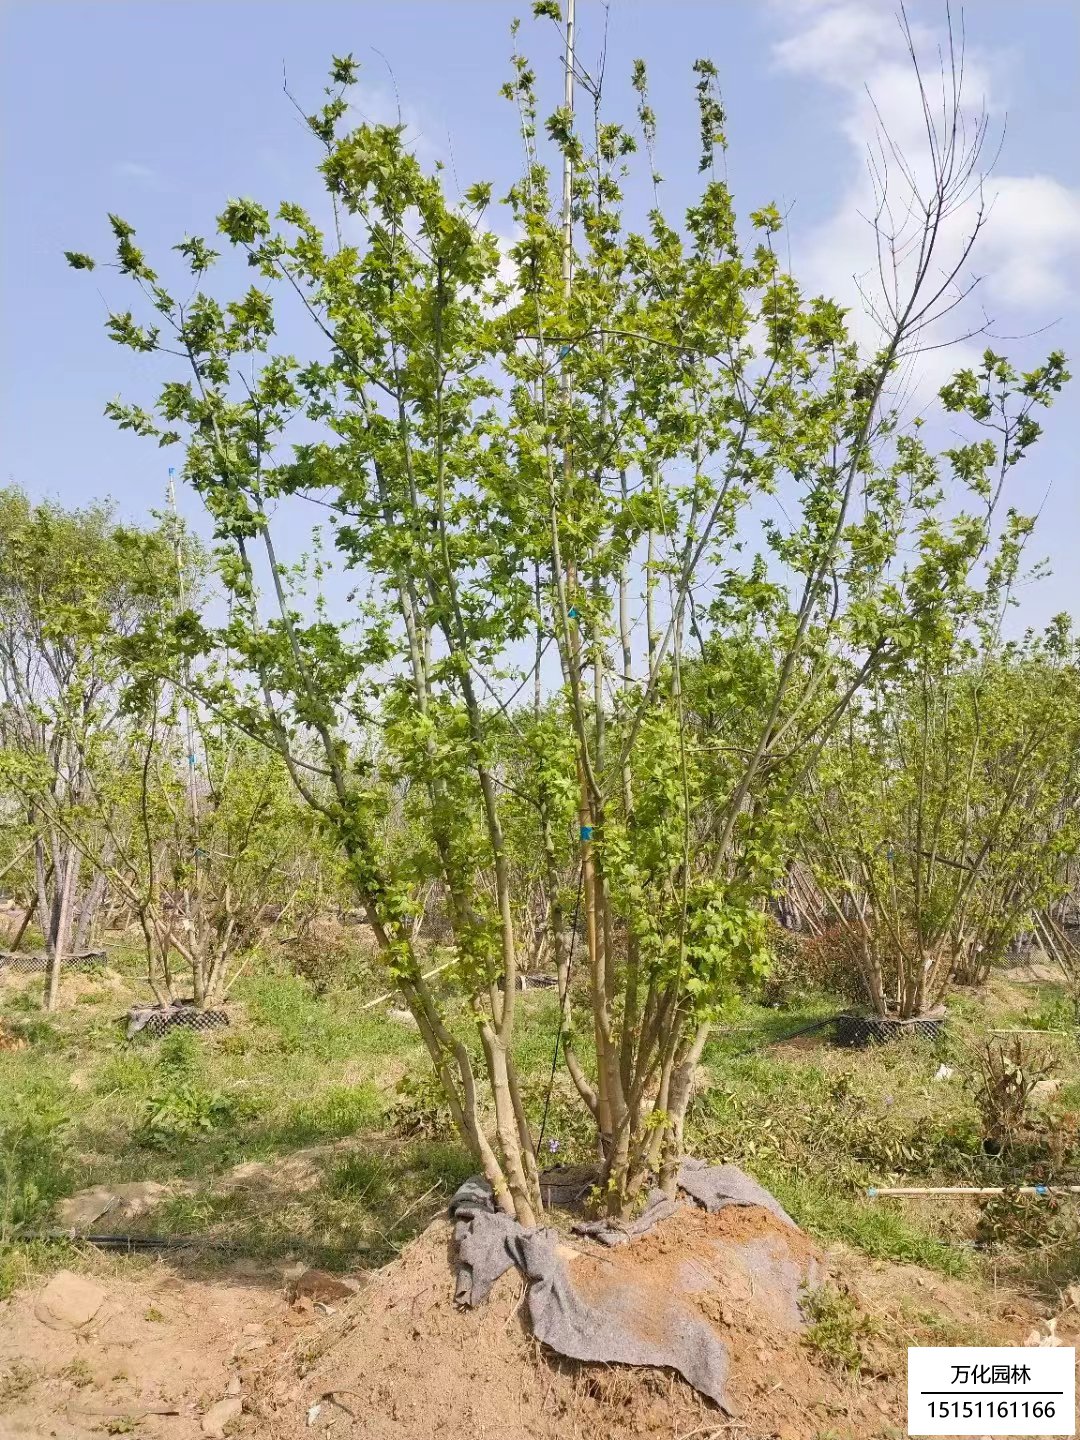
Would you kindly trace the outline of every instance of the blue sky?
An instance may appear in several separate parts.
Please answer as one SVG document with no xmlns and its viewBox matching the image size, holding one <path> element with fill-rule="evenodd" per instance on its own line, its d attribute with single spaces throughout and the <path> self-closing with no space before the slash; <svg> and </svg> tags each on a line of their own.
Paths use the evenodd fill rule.
<svg viewBox="0 0 1080 1440">
<path fill-rule="evenodd" d="M 180 456 L 116 431 L 101 413 L 110 396 L 148 401 L 158 365 L 112 345 L 101 328 L 110 281 L 69 271 L 62 250 L 107 251 L 109 209 L 133 222 L 153 263 L 185 233 L 212 233 L 212 218 L 230 195 L 315 202 L 314 146 L 282 93 L 283 61 L 291 90 L 310 109 L 318 100 L 331 53 L 353 52 L 363 67 L 357 106 L 368 118 L 392 119 L 396 92 L 421 156 L 448 160 L 463 189 L 476 179 L 493 179 L 498 194 L 516 176 L 520 152 L 514 114 L 497 90 L 508 74 L 509 20 L 529 12 L 528 0 L 398 0 L 393 4 L 234 0 L 7 1 L 2 8 L 0 226 L 0 478 L 73 504 L 107 493 L 130 519 L 144 516 L 163 499 L 167 466 Z M 887 0 L 612 0 L 608 36 L 607 85 L 620 95 L 633 56 L 649 61 L 667 203 L 673 210 L 693 195 L 697 149 L 690 63 L 703 53 L 717 61 L 729 118 L 729 175 L 742 213 L 774 198 L 790 216 L 791 262 L 807 284 L 857 304 L 851 277 L 867 265 L 863 147 L 870 133 L 866 85 L 901 135 L 910 129 L 913 114 L 894 8 Z M 1005 146 L 987 193 L 997 197 L 976 263 L 995 335 L 1028 337 L 991 342 L 1029 366 L 1053 345 L 1071 355 L 1079 379 L 1047 418 L 1047 434 L 1023 481 L 1022 504 L 1034 509 L 1046 495 L 1037 550 L 1049 556 L 1054 577 L 1024 593 L 1022 618 L 1036 624 L 1061 608 L 1080 615 L 1080 505 L 1075 458 L 1080 438 L 1080 94 L 1080 6 L 1067 0 L 976 0 L 966 11 L 970 98 L 986 97 L 994 128 L 1007 119 Z M 525 18 L 523 40 L 550 81 L 545 98 L 556 104 L 557 47 L 553 34 Z M 588 66 L 599 53 L 604 11 L 597 0 L 579 0 L 582 58 Z M 915 0 L 908 13 L 929 51 L 941 36 L 945 5 Z M 932 385 L 942 362 L 936 351 L 921 378 Z"/>
</svg>

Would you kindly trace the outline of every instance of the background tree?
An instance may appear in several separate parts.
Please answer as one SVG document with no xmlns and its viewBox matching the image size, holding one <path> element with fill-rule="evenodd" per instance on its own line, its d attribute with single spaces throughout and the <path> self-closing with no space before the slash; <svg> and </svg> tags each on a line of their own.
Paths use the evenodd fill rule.
<svg viewBox="0 0 1080 1440">
<path fill-rule="evenodd" d="M 92 869 L 83 865 L 84 846 L 100 820 L 87 807 L 87 755 L 117 722 L 123 674 L 116 641 L 137 631 L 173 585 L 171 549 L 162 530 L 145 531 L 117 524 L 107 504 L 70 512 L 48 502 L 34 506 L 20 490 L 0 490 L 0 765 L 9 793 L 19 798 L 33 842 L 36 912 L 49 962 L 46 1007 L 55 1007 L 63 957 L 86 941 L 104 889 Z"/>
<path fill-rule="evenodd" d="M 937 653 L 875 690 L 866 707 L 850 715 L 842 733 L 830 745 L 813 784 L 802 840 L 816 880 L 865 985 L 868 1000 L 877 1012 L 911 1018 L 939 1003 L 954 978 L 978 983 L 1060 891 L 1063 861 L 1076 850 L 1080 684 L 1075 645 L 1062 619 L 1044 635 L 1004 647 L 993 644 L 981 655 L 971 642 L 958 642 L 947 659 Z"/>
</svg>

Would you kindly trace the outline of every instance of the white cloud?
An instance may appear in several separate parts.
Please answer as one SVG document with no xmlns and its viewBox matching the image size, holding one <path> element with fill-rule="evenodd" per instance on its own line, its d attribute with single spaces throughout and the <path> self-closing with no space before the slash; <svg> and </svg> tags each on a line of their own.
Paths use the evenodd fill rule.
<svg viewBox="0 0 1080 1440">
<path fill-rule="evenodd" d="M 797 6 L 785 5 L 781 13 L 788 17 L 795 13 L 812 13 L 811 22 L 774 46 L 774 54 L 781 67 L 796 73 L 810 74 L 840 85 L 846 85 L 852 76 L 865 74 L 870 66 L 879 61 L 885 48 L 885 32 L 890 31 L 888 39 L 896 41 L 896 29 L 886 9 L 876 5 L 845 3 L 829 5 L 811 3 Z"/>
<path fill-rule="evenodd" d="M 987 187 L 992 199 L 991 219 L 985 234 L 984 254 L 989 258 L 988 286 L 1003 303 L 1023 308 L 1046 310 L 1067 301 L 1080 280 L 1080 195 L 1047 174 L 999 178 Z"/>
<path fill-rule="evenodd" d="M 156 169 L 140 162 L 130 161 L 120 161 L 113 164 L 113 173 L 120 178 L 133 180 L 146 187 L 153 190 L 163 190 L 167 188 L 166 182 Z"/>
<path fill-rule="evenodd" d="M 852 308 L 852 327 L 861 342 L 872 343 L 878 333 L 859 296 L 860 285 L 876 302 L 882 295 L 873 227 L 874 190 L 867 164 L 867 146 L 883 128 L 920 185 L 925 188 L 930 168 L 924 108 L 892 0 L 779 0 L 772 8 L 783 33 L 774 46 L 774 60 L 781 69 L 817 80 L 839 92 L 845 99 L 841 127 L 852 153 L 851 175 L 833 213 L 808 233 L 794 236 L 796 268 L 807 285 L 833 295 Z M 1001 308 L 1009 311 L 1009 321 L 1036 327 L 1056 318 L 1055 310 L 1080 289 L 1080 195 L 1049 175 L 993 175 L 985 184 L 986 223 L 972 256 L 956 279 L 961 289 L 980 276 L 978 291 L 924 337 L 931 345 L 980 325 L 985 305 L 992 320 Z M 961 102 L 969 141 L 984 110 L 992 119 L 982 163 L 994 159 L 995 72 L 1003 70 L 1002 57 L 977 51 L 969 42 L 964 60 Z M 947 35 L 914 20 L 911 29 L 932 109 L 940 128 L 944 108 L 938 54 L 947 58 Z M 977 214 L 978 197 L 974 187 L 970 199 L 946 222 L 939 245 L 937 270 L 945 275 L 958 261 Z M 967 357 L 961 351 L 930 351 L 919 360 L 919 389 L 933 383 Z M 886 153 L 894 222 L 901 220 L 900 165 L 897 155 Z"/>
</svg>

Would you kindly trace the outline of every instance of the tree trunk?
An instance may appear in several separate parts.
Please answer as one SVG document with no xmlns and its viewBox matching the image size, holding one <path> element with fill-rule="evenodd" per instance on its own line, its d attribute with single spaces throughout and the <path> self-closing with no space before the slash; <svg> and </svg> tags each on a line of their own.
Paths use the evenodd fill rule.
<svg viewBox="0 0 1080 1440">
<path fill-rule="evenodd" d="M 48 888 L 51 872 L 46 865 L 44 836 L 39 833 L 35 836 L 34 847 L 35 873 L 35 902 L 38 923 L 43 939 L 43 943 L 47 948 L 50 929 L 50 906 L 48 896 Z"/>
<path fill-rule="evenodd" d="M 34 909 L 32 903 L 27 903 L 25 907 L 23 917 L 20 923 L 10 946 L 11 951 L 17 951 L 20 943 L 33 918 Z"/>
<path fill-rule="evenodd" d="M 74 898 L 81 866 L 81 853 L 69 845 L 66 860 L 62 858 L 58 847 L 54 842 L 54 872 L 58 878 L 52 910 L 53 922 L 46 940 L 46 949 L 49 959 L 49 968 L 45 999 L 45 1009 L 50 1012 L 55 1010 L 58 1003 L 60 972 L 64 958 L 70 951 L 71 932 L 74 918 Z"/>
<path fill-rule="evenodd" d="M 107 883 L 104 871 L 98 871 L 92 883 L 78 908 L 78 922 L 73 944 L 74 952 L 79 953 L 90 948 L 95 920 L 106 892 Z"/>
</svg>

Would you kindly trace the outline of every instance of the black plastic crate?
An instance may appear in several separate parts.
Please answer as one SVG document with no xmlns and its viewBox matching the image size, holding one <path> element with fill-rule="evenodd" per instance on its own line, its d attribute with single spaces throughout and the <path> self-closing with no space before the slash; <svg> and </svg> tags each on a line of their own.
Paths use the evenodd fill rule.
<svg viewBox="0 0 1080 1440">
<path fill-rule="evenodd" d="M 927 1016 L 902 1019 L 897 1017 L 863 1016 L 851 1014 L 843 1014 L 836 1017 L 834 1024 L 834 1037 L 837 1044 L 844 1047 L 861 1048 L 872 1045 L 888 1043 L 910 1034 L 932 1039 L 938 1038 L 945 1023 L 946 1016 Z"/>
</svg>

